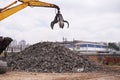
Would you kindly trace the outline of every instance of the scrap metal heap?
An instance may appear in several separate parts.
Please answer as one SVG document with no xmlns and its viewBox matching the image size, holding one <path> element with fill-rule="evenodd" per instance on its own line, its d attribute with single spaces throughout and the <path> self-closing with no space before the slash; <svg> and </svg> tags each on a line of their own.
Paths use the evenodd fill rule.
<svg viewBox="0 0 120 80">
<path fill-rule="evenodd" d="M 99 69 L 99 67 L 92 62 L 88 60 L 88 59 L 83 56 L 80 56 L 79 53 L 76 53 L 63 46 L 59 45 L 58 43 L 50 42 L 42 42 L 32 45 L 24 50 L 24 51 L 17 53 L 11 53 L 10 56 L 7 57 L 8 66 L 13 70 L 23 71 L 32 72 L 54 72 L 58 73 L 71 72 L 81 72 L 94 71 Z"/>
</svg>

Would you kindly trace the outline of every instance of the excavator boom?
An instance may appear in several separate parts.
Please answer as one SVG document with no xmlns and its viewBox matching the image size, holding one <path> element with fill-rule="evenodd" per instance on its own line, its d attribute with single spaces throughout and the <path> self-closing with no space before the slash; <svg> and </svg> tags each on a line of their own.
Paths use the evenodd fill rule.
<svg viewBox="0 0 120 80">
<path fill-rule="evenodd" d="M 0 9 L 0 21 L 4 19 L 17 12 L 27 7 L 27 6 L 38 7 L 44 7 L 55 8 L 59 10 L 60 9 L 57 5 L 53 4 L 40 1 L 36 0 L 19 0 L 21 3 L 22 1 L 22 3 L 16 6 L 9 8 L 11 6 L 17 3 L 17 1 L 14 2 L 10 4 L 4 8 Z"/>
<path fill-rule="evenodd" d="M 51 23 L 51 27 L 53 30 L 54 24 L 59 23 L 59 26 L 60 28 L 64 28 L 64 23 L 67 23 L 69 28 L 69 23 L 65 20 L 63 18 L 62 14 L 60 13 L 60 9 L 57 5 L 49 3 L 44 2 L 37 0 L 17 0 L 22 3 L 15 6 L 12 5 L 16 4 L 18 2 L 16 1 L 15 1 L 7 6 L 1 9 L 0 10 L 0 21 L 4 19 L 17 12 L 27 7 L 27 6 L 36 7 L 45 7 L 52 8 L 56 8 L 58 11 L 54 19 Z M 12 6 L 14 6 L 13 7 L 9 7 Z"/>
</svg>

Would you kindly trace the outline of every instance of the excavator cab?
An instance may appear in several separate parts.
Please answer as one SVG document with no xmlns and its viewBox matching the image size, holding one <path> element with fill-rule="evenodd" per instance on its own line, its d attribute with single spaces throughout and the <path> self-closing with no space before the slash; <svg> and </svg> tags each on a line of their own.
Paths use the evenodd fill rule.
<svg viewBox="0 0 120 80">
<path fill-rule="evenodd" d="M 4 37 L 0 37 L 0 74 L 2 74 L 6 72 L 7 70 L 7 63 L 8 62 L 4 61 L 6 57 L 6 55 L 2 56 L 1 55 L 3 52 L 9 45 L 12 41 L 12 39 L 8 37 L 2 38 Z"/>
<path fill-rule="evenodd" d="M 4 37 L 0 37 L 0 54 L 4 51 L 13 40 L 11 38 L 7 37 L 3 38 Z"/>
</svg>

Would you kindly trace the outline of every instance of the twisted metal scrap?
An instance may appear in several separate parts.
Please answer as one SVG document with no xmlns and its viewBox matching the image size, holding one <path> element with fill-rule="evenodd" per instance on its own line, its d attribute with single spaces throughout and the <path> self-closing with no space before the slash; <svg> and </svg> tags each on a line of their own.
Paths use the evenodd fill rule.
<svg viewBox="0 0 120 80">
<path fill-rule="evenodd" d="M 64 28 L 64 23 L 67 23 L 68 25 L 68 29 L 69 27 L 69 22 L 63 19 L 63 17 L 61 13 L 60 12 L 59 10 L 55 17 L 53 21 L 51 23 L 51 28 L 53 29 L 55 24 L 58 23 L 59 23 L 59 27 L 62 28 Z"/>
</svg>

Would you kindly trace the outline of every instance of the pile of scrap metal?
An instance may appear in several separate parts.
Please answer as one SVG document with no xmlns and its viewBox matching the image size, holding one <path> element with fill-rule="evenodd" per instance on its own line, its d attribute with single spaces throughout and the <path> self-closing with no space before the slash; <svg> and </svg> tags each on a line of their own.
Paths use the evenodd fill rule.
<svg viewBox="0 0 120 80">
<path fill-rule="evenodd" d="M 40 72 L 57 73 L 66 73 L 70 72 L 68 73 L 85 72 L 96 71 L 101 70 L 99 66 L 100 65 L 97 65 L 87 59 L 86 57 L 79 55 L 79 53 L 71 51 L 71 50 L 63 46 L 59 45 L 59 43 L 57 42 L 40 42 L 35 44 L 34 44 L 28 47 L 24 50 L 18 53 L 12 53 L 7 56 L 6 61 L 8 62 L 8 66 L 11 70 L 15 71 L 19 71 L 36 72 Z"/>
</svg>

